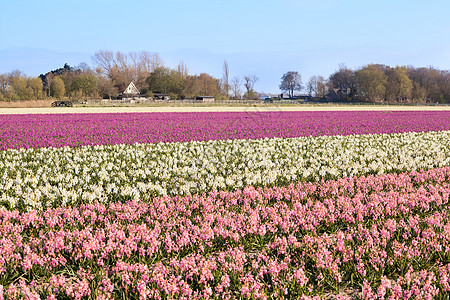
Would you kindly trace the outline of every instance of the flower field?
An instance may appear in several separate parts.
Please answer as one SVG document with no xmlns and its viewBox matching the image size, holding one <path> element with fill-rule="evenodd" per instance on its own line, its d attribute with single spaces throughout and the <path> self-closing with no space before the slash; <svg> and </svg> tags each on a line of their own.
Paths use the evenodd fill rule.
<svg viewBox="0 0 450 300">
<path fill-rule="evenodd" d="M 303 136 L 395 133 L 449 130 L 450 117 L 448 111 L 359 111 L 325 111 L 307 112 L 295 111 L 293 112 L 253 112 L 143 113 L 48 114 L 12 115 L 0 115 L 0 149 L 93 145 L 199 141 L 235 139 L 290 138 Z"/>
<path fill-rule="evenodd" d="M 32 115 L 0 116 L 0 236 L 0 299 L 449 299 L 450 292 L 450 112 L 359 112 L 181 113 L 73 115 Z"/>
</svg>

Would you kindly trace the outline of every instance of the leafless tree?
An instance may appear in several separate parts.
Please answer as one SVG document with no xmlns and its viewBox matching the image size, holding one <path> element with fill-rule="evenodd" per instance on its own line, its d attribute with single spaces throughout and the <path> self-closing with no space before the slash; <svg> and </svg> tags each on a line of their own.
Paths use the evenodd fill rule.
<svg viewBox="0 0 450 300">
<path fill-rule="evenodd" d="M 255 82 L 259 79 L 254 75 L 246 75 L 248 76 L 244 76 L 244 85 L 246 89 L 246 93 L 244 94 L 244 98 L 247 99 L 256 99 L 257 97 L 257 95 L 254 90 L 254 86 Z"/>
<path fill-rule="evenodd" d="M 105 51 L 101 50 L 97 52 L 96 52 L 92 58 L 93 62 L 97 65 L 98 69 L 105 75 L 111 78 L 113 78 L 111 76 L 113 72 L 114 60 L 114 55 L 112 51 Z"/>
<path fill-rule="evenodd" d="M 226 97 L 229 98 L 229 92 L 230 88 L 229 79 L 229 71 L 228 64 L 226 60 L 224 60 L 223 71 L 223 80 L 224 86 L 223 86 L 225 91 Z"/>
<path fill-rule="evenodd" d="M 307 91 L 309 96 L 311 96 L 314 94 L 315 97 L 325 97 L 326 91 L 326 82 L 324 77 L 322 76 L 311 76 L 306 86 Z"/>
<path fill-rule="evenodd" d="M 230 83 L 232 84 L 230 86 L 233 93 L 234 100 L 235 99 L 240 99 L 241 97 L 241 90 L 242 80 L 237 76 L 236 76 L 232 78 Z"/>
<path fill-rule="evenodd" d="M 125 53 L 119 52 L 114 53 L 110 51 L 97 51 L 92 58 L 92 59 L 98 73 L 104 75 L 112 81 L 114 86 L 121 90 L 132 81 L 133 81 L 138 89 L 144 89 L 146 85 L 145 81 L 149 74 L 158 68 L 163 66 L 163 62 L 157 53 L 152 53 L 144 51 L 138 53 L 134 52 Z"/>
<path fill-rule="evenodd" d="M 306 88 L 309 96 L 312 96 L 313 93 L 316 93 L 317 87 L 317 76 L 311 76 L 307 84 Z"/>
<path fill-rule="evenodd" d="M 158 68 L 163 67 L 164 65 L 162 60 L 158 54 L 156 53 L 152 53 L 147 51 L 143 51 L 139 53 L 139 57 L 141 66 L 143 68 L 144 72 L 149 74 Z"/>
<path fill-rule="evenodd" d="M 129 52 L 128 55 L 131 61 L 128 65 L 131 72 L 130 76 L 131 75 L 135 84 L 138 80 L 139 76 L 139 74 L 143 71 L 140 65 L 138 53 L 134 52 Z"/>
<path fill-rule="evenodd" d="M 246 89 L 248 95 L 252 90 L 253 92 L 254 85 L 258 79 L 255 75 L 248 75 L 244 76 L 244 85 Z"/>
<path fill-rule="evenodd" d="M 45 77 L 45 80 L 47 84 L 47 87 L 48 95 L 46 96 L 50 97 L 50 95 L 51 87 L 54 75 L 54 74 L 49 72 Z"/>
<path fill-rule="evenodd" d="M 186 78 L 188 75 L 188 70 L 187 65 L 182 61 L 184 60 L 181 60 L 177 67 L 177 70 L 183 78 Z"/>
<path fill-rule="evenodd" d="M 324 77 L 322 76 L 317 76 L 317 78 L 315 90 L 315 96 L 318 97 L 324 98 L 326 94 L 327 87 L 327 83 Z"/>
</svg>

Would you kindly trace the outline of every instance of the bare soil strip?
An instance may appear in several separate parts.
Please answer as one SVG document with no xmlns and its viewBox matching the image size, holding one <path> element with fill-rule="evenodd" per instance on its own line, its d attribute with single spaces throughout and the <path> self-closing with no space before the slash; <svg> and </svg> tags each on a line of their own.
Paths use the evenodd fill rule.
<svg viewBox="0 0 450 300">
<path fill-rule="evenodd" d="M 142 113 L 147 112 L 224 112 L 228 111 L 233 112 L 252 112 L 275 111 L 450 111 L 450 106 L 381 106 L 369 105 L 365 106 L 361 105 L 340 105 L 338 106 L 244 106 L 240 107 L 232 106 L 212 106 L 208 107 L 182 106 L 139 107 L 63 107 L 27 108 L 0 108 L 0 114 L 55 114 L 78 113 L 125 113 L 138 112 Z"/>
</svg>

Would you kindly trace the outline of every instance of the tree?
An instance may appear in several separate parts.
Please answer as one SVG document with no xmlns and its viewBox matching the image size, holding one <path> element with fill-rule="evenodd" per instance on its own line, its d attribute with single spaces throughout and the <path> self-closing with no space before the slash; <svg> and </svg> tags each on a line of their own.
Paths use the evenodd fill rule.
<svg viewBox="0 0 450 300">
<path fill-rule="evenodd" d="M 148 86 L 148 90 L 153 93 L 175 94 L 178 96 L 181 94 L 184 88 L 184 80 L 182 76 L 178 71 L 172 70 L 168 68 L 160 67 L 153 71 L 147 79 L 146 81 Z"/>
<path fill-rule="evenodd" d="M 254 90 L 254 85 L 258 79 L 255 75 L 247 75 L 243 77 L 244 81 L 244 85 L 246 89 L 246 93 L 244 94 L 244 98 L 247 99 L 254 99 L 256 96 L 256 94 Z"/>
<path fill-rule="evenodd" d="M 315 96 L 318 97 L 324 98 L 326 96 L 326 92 L 327 88 L 326 89 L 327 84 L 325 78 L 322 76 L 317 76 L 315 92 Z"/>
<path fill-rule="evenodd" d="M 230 88 L 229 79 L 229 71 L 228 64 L 226 60 L 224 60 L 223 71 L 223 79 L 224 85 L 223 85 L 226 97 L 229 98 L 229 92 Z"/>
<path fill-rule="evenodd" d="M 186 64 L 182 61 L 181 60 L 177 67 L 177 70 L 183 78 L 186 78 L 188 75 L 188 69 Z"/>
<path fill-rule="evenodd" d="M 77 74 L 74 78 L 71 84 L 70 88 L 70 92 L 75 92 L 79 94 L 81 96 L 92 96 L 96 94 L 97 85 L 98 83 L 97 78 L 95 75 L 88 73 L 84 73 L 80 74 Z"/>
<path fill-rule="evenodd" d="M 329 80 L 328 78 L 330 91 L 334 89 L 349 91 L 350 92 L 345 92 L 345 98 L 351 97 L 352 99 L 357 93 L 356 87 L 357 89 L 354 73 L 353 71 L 345 66 L 345 64 L 339 64 L 339 70 L 329 76 Z"/>
<path fill-rule="evenodd" d="M 66 76 L 75 72 L 80 70 L 81 69 L 76 69 L 70 66 L 69 64 L 65 63 L 63 67 L 53 70 L 50 71 L 44 74 L 40 74 L 39 78 L 40 77 L 42 81 L 44 89 L 46 92 L 48 97 L 50 97 L 51 91 L 51 86 L 53 77 L 58 76 L 62 76 L 63 81 L 64 80 L 68 77 Z M 81 67 L 83 67 L 84 63 L 80 63 Z"/>
<path fill-rule="evenodd" d="M 412 82 L 408 76 L 408 72 L 407 67 L 400 67 L 398 66 L 393 69 L 392 68 L 387 72 L 388 79 L 387 77 L 386 90 L 386 100 L 391 102 L 398 101 L 403 102 L 403 101 L 411 98 L 412 94 L 413 86 Z"/>
<path fill-rule="evenodd" d="M 281 83 L 279 87 L 283 92 L 288 92 L 289 97 L 292 98 L 294 95 L 294 91 L 299 91 L 303 88 L 302 86 L 302 82 L 301 75 L 297 72 L 293 71 L 289 71 L 283 75 L 281 79 L 282 79 Z"/>
<path fill-rule="evenodd" d="M 426 90 L 418 82 L 412 81 L 413 86 L 412 93 L 412 100 L 415 102 L 426 102 Z"/>
<path fill-rule="evenodd" d="M 112 81 L 107 78 L 103 76 L 98 76 L 98 89 L 99 95 L 103 98 L 107 98 L 111 100 L 112 97 L 116 97 L 118 96 L 118 92 L 117 88 L 113 85 Z"/>
<path fill-rule="evenodd" d="M 32 98 L 35 99 L 42 99 L 43 97 L 43 84 L 41 78 L 37 77 L 32 77 L 27 79 L 27 86 L 31 88 L 32 92 Z"/>
<path fill-rule="evenodd" d="M 146 79 L 150 76 L 150 74 L 158 68 L 163 67 L 162 61 L 158 54 L 144 51 L 138 53 L 134 52 L 125 53 L 119 52 L 114 53 L 110 51 L 103 51 L 103 50 L 95 53 L 92 58 L 98 74 L 104 75 L 112 81 L 114 85 L 121 93 L 132 80 L 138 89 L 142 90 L 146 89 L 147 85 Z"/>
<path fill-rule="evenodd" d="M 203 95 L 217 96 L 221 95 L 220 82 L 220 80 L 215 78 L 210 75 L 206 73 L 201 73 L 198 77 L 198 81 L 200 84 L 200 94 Z"/>
<path fill-rule="evenodd" d="M 18 70 L 15 70 L 9 73 L 9 83 L 11 90 L 11 94 L 12 100 L 27 100 L 30 93 L 32 96 L 32 90 L 31 92 L 27 91 L 27 84 L 26 79 L 22 73 Z"/>
<path fill-rule="evenodd" d="M 198 96 L 210 96 L 219 97 L 223 96 L 221 92 L 220 84 L 220 80 L 215 78 L 210 75 L 205 73 L 201 73 L 200 75 L 191 75 L 186 78 L 185 83 L 184 95 L 191 98 Z"/>
<path fill-rule="evenodd" d="M 339 66 L 339 70 L 330 75 L 329 79 L 330 83 L 333 88 L 345 89 L 350 88 L 351 90 L 354 86 L 354 84 L 353 71 L 345 66 L 345 64 L 340 64 Z"/>
<path fill-rule="evenodd" d="M 65 92 L 65 86 L 63 80 L 59 77 L 61 76 L 57 76 L 53 78 L 51 88 L 51 95 L 56 98 L 59 99 L 60 99 L 64 96 Z"/>
<path fill-rule="evenodd" d="M 242 80 L 237 76 L 236 76 L 231 79 L 231 84 L 230 86 L 233 93 L 233 98 L 236 99 L 241 99 L 241 90 Z"/>
<path fill-rule="evenodd" d="M 316 93 L 317 85 L 317 76 L 311 76 L 309 80 L 306 87 L 307 91 L 309 96 L 312 96 L 313 93 Z"/>
<path fill-rule="evenodd" d="M 437 70 L 433 68 L 418 68 L 408 67 L 408 73 L 409 77 L 413 82 L 414 93 L 418 96 L 422 96 L 424 91 L 425 95 L 423 98 L 425 102 L 440 102 L 444 103 L 450 100 L 450 95 L 448 86 L 449 84 L 449 75 L 448 71 L 443 71 Z"/>
<path fill-rule="evenodd" d="M 107 51 L 101 50 L 97 52 L 96 52 L 92 58 L 92 60 L 97 66 L 98 70 L 111 79 L 112 79 L 115 67 L 114 54 L 112 51 Z"/>
<path fill-rule="evenodd" d="M 47 96 L 50 97 L 51 86 L 53 78 L 54 78 L 54 74 L 50 72 L 45 75 L 42 75 L 41 73 L 40 77 L 43 83 L 44 89 L 45 90 L 47 90 Z"/>
<path fill-rule="evenodd" d="M 8 78 L 7 74 L 0 74 L 0 93 L 4 96 L 5 96 L 7 89 L 9 85 L 8 82 Z"/>
<path fill-rule="evenodd" d="M 326 93 L 326 82 L 324 77 L 322 76 L 311 76 L 309 80 L 307 86 L 308 95 L 311 96 L 314 94 L 315 97 L 321 97 L 321 98 L 325 97 Z"/>
<path fill-rule="evenodd" d="M 384 72 L 384 71 L 379 69 L 376 65 L 371 64 L 364 67 L 360 69 L 355 72 L 355 76 L 358 87 L 358 90 L 363 98 L 369 101 L 381 101 L 384 97 L 386 89 L 385 86 L 387 82 L 387 77 Z"/>
<path fill-rule="evenodd" d="M 90 72 L 91 70 L 89 66 L 86 62 L 81 62 L 76 68 L 76 70 L 78 70 L 85 73 Z"/>
</svg>

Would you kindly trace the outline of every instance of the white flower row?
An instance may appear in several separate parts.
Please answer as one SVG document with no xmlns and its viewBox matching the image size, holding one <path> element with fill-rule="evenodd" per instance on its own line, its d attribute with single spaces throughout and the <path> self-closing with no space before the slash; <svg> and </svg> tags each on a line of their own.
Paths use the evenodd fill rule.
<svg viewBox="0 0 450 300">
<path fill-rule="evenodd" d="M 0 151 L 0 202 L 7 207 L 27 210 L 100 201 L 104 202 L 137 199 L 147 200 L 155 196 L 166 195 L 185 195 L 219 189 L 238 189 L 249 185 L 258 186 L 284 185 L 298 181 L 312 181 L 375 173 L 396 172 L 450 166 L 450 131 L 435 132 L 373 135 L 329 136 L 293 138 L 288 139 L 232 140 L 180 143 L 86 146 L 78 148 L 43 148 Z"/>
</svg>

